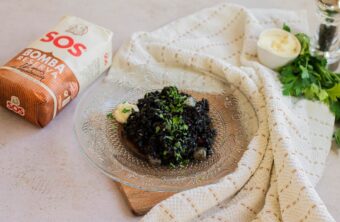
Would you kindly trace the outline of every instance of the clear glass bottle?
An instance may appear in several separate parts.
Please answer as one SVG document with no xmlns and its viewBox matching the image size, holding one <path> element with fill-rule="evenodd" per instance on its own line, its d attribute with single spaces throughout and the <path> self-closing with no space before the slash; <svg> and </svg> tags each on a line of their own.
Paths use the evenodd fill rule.
<svg viewBox="0 0 340 222">
<path fill-rule="evenodd" d="M 340 20 L 340 0 L 316 0 L 317 4 L 317 9 L 318 19 L 319 23 L 317 27 L 317 31 L 314 40 L 314 47 L 315 53 L 321 55 L 325 56 L 330 64 L 337 62 L 340 58 L 340 38 L 339 34 L 340 34 L 339 30 Z"/>
</svg>

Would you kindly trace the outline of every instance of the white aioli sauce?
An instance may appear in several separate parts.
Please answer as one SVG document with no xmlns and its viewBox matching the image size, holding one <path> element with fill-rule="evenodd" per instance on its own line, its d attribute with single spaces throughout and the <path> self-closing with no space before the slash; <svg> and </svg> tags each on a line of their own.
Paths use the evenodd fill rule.
<svg viewBox="0 0 340 222">
<path fill-rule="evenodd" d="M 140 111 L 136 105 L 125 102 L 126 103 L 119 104 L 116 108 L 113 113 L 114 117 L 115 118 L 117 122 L 122 123 L 126 123 L 128 118 L 132 113 L 133 109 L 136 112 Z"/>
<path fill-rule="evenodd" d="M 267 32 L 266 32 L 261 35 L 258 43 L 260 47 L 261 47 L 269 51 L 274 54 L 285 57 L 290 57 L 298 54 L 300 49 L 298 39 L 292 34 L 286 31 L 282 30 L 271 30 Z"/>
</svg>

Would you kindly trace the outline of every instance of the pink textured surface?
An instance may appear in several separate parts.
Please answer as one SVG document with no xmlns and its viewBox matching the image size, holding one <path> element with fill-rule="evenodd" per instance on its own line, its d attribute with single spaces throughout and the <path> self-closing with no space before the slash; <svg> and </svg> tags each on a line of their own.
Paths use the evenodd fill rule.
<svg viewBox="0 0 340 222">
<path fill-rule="evenodd" d="M 101 174 L 86 161 L 80 151 L 75 138 L 72 124 L 74 111 L 79 98 L 69 105 L 50 125 L 43 129 L 39 129 L 26 122 L 1 107 L 0 110 L 0 221 L 138 221 L 130 212 L 117 188 L 112 181 Z M 116 34 L 114 41 L 115 49 L 134 32 L 141 30 L 152 30 L 177 18 L 222 1 L 218 0 L 175 0 L 169 1 L 161 0 L 99 0 L 95 1 L 39 0 L 26 1 L 15 0 L 0 2 L 0 14 L 3 15 L 0 21 L 1 32 L 0 39 L 0 64 L 4 63 L 31 42 L 56 23 L 62 15 L 75 15 L 113 30 Z M 318 191 L 336 220 L 340 220 L 340 209 L 339 205 L 340 197 L 340 155 L 331 150 L 324 175 L 317 187 Z M 230 1 L 250 7 L 268 8 L 307 9 L 310 14 L 310 20 L 313 25 L 313 5 L 310 0 L 287 0 L 283 5 L 281 1 L 260 0 L 256 1 L 248 0 Z"/>
</svg>

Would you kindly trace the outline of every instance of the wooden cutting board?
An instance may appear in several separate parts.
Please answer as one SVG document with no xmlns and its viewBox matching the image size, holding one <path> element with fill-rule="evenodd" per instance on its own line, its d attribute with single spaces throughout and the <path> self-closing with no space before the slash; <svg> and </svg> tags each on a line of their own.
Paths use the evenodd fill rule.
<svg viewBox="0 0 340 222">
<path fill-rule="evenodd" d="M 154 206 L 160 202 L 175 194 L 176 193 L 168 192 L 152 192 L 144 191 L 127 186 L 120 183 L 116 183 L 127 202 L 129 206 L 133 213 L 137 216 L 141 216 L 145 214 Z"/>
</svg>

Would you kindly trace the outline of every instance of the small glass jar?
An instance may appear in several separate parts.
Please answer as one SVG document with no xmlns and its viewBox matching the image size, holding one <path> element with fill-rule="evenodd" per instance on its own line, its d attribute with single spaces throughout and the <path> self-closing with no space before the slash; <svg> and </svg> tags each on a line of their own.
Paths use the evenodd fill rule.
<svg viewBox="0 0 340 222">
<path fill-rule="evenodd" d="M 329 65 L 336 62 L 340 59 L 340 39 L 339 34 L 340 34 L 339 30 L 340 20 L 340 0 L 316 0 L 317 4 L 318 23 L 317 30 L 314 40 L 314 49 L 316 54 L 324 56 L 328 61 Z"/>
</svg>

